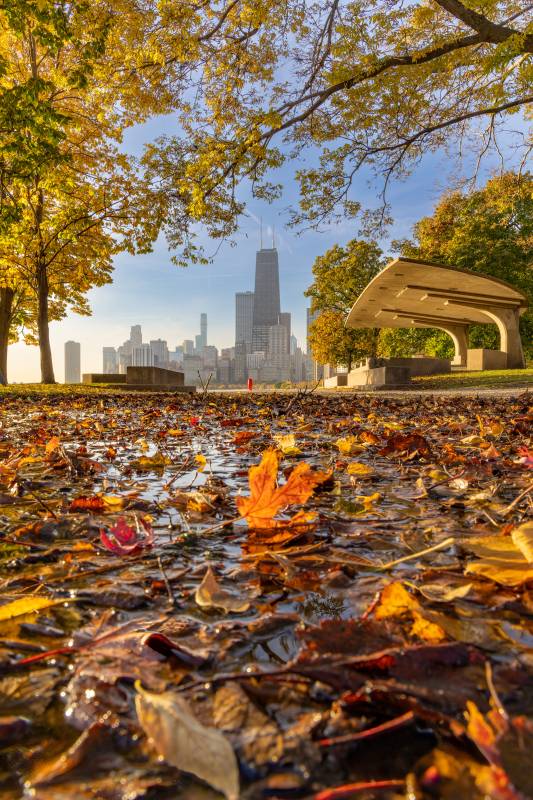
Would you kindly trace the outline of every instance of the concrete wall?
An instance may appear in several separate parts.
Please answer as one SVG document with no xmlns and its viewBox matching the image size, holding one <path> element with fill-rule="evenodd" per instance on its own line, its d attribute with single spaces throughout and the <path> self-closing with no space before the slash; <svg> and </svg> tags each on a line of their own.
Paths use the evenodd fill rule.
<svg viewBox="0 0 533 800">
<path fill-rule="evenodd" d="M 184 372 L 177 372 L 156 367 L 149 367 L 127 366 L 126 379 L 127 384 L 133 385 L 144 384 L 157 385 L 180 386 L 184 385 Z"/>
<path fill-rule="evenodd" d="M 338 386 L 348 386 L 348 373 L 342 373 L 331 377 L 324 378 L 324 388 L 334 388 Z"/>
<path fill-rule="evenodd" d="M 106 384 L 113 383 L 113 384 L 120 383 L 126 383 L 126 375 L 119 373 L 114 374 L 102 373 L 90 373 L 88 374 L 83 374 L 82 381 L 85 384 L 89 384 L 102 383 Z"/>
<path fill-rule="evenodd" d="M 361 368 L 353 370 L 348 374 L 348 387 L 367 386 L 372 386 L 376 387 L 402 385 L 409 384 L 411 379 L 411 374 L 409 368 L 398 366 L 380 366 L 372 368 Z"/>
<path fill-rule="evenodd" d="M 475 371 L 482 370 L 498 370 L 507 368 L 507 352 L 501 351 L 479 348 L 481 349 L 468 349 L 467 354 L 467 370 L 471 370 Z"/>
<path fill-rule="evenodd" d="M 433 357 L 418 357 L 398 358 L 390 358 L 386 359 L 386 365 L 404 367 L 408 367 L 410 371 L 411 376 L 422 376 L 451 373 L 451 363 L 450 359 Z"/>
</svg>

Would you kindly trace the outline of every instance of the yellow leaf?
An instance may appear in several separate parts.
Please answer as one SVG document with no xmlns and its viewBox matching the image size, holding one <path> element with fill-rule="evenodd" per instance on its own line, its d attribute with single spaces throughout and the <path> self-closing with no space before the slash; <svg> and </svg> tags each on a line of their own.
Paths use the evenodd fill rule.
<svg viewBox="0 0 533 800">
<path fill-rule="evenodd" d="M 358 451 L 357 440 L 353 434 L 348 436 L 339 438 L 335 443 L 339 451 L 343 454 L 348 454 Z"/>
<path fill-rule="evenodd" d="M 62 603 L 65 601 L 36 595 L 23 597 L 7 604 L 0 606 L 0 621 L 8 620 L 20 616 L 33 613 L 45 608 Z"/>
<path fill-rule="evenodd" d="M 60 445 L 60 441 L 59 437 L 55 436 L 50 439 L 46 445 L 45 450 L 47 455 L 58 449 Z"/>
<path fill-rule="evenodd" d="M 372 467 L 359 462 L 350 462 L 347 467 L 346 470 L 348 474 L 359 477 L 367 477 L 375 474 L 375 470 Z"/>
<path fill-rule="evenodd" d="M 467 574 L 481 575 L 503 585 L 510 586 L 518 586 L 533 578 L 533 566 L 525 556 L 523 551 L 516 545 L 511 537 L 505 536 L 486 536 L 461 542 L 463 546 L 479 557 L 467 565 L 465 570 Z"/>
<path fill-rule="evenodd" d="M 375 614 L 376 619 L 381 619 L 401 616 L 410 611 L 417 611 L 419 608 L 419 603 L 410 595 L 401 582 L 393 582 L 385 587 L 382 591 L 379 604 L 376 609 Z"/>
<path fill-rule="evenodd" d="M 195 457 L 195 461 L 198 466 L 197 467 L 198 472 L 202 472 L 205 468 L 207 461 L 206 457 L 202 454 L 197 454 Z"/>
<path fill-rule="evenodd" d="M 377 492 L 367 496 L 363 495 L 362 496 L 358 495 L 356 499 L 367 509 L 370 509 L 374 503 L 377 503 L 381 501 L 381 494 Z"/>
<path fill-rule="evenodd" d="M 513 530 L 511 535 L 513 543 L 521 552 L 530 564 L 533 564 L 533 521 L 524 523 Z"/>
<path fill-rule="evenodd" d="M 171 464 L 170 460 L 159 451 L 157 451 L 153 456 L 142 456 L 130 463 L 132 467 L 138 470 L 159 470 L 164 469 L 166 465 Z"/>
<path fill-rule="evenodd" d="M 414 620 L 409 634 L 428 641 L 441 641 L 447 637 L 442 627 L 424 618 L 420 604 L 405 588 L 401 582 L 393 582 L 382 590 L 379 604 L 376 609 L 375 614 L 376 619 L 398 618 L 409 616 Z"/>
<path fill-rule="evenodd" d="M 279 434 L 274 436 L 278 448 L 285 456 L 298 455 L 303 451 L 296 445 L 295 434 Z"/>
</svg>

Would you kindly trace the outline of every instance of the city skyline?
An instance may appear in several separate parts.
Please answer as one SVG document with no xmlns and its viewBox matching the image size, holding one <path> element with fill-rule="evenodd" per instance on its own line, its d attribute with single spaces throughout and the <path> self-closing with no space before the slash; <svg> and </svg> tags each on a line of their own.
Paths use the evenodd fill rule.
<svg viewBox="0 0 533 800">
<path fill-rule="evenodd" d="M 146 339 L 164 338 L 171 343 L 180 342 L 197 328 L 197 319 L 203 310 L 209 315 L 212 339 L 222 348 L 234 345 L 234 308 L 236 291 L 253 290 L 253 275 L 251 269 L 260 240 L 260 216 L 276 224 L 276 246 L 283 260 L 281 306 L 292 310 L 292 328 L 302 344 L 306 338 L 306 303 L 303 293 L 312 281 L 312 266 L 315 258 L 335 244 L 343 245 L 358 235 L 358 222 L 344 221 L 337 225 L 327 225 L 319 232 L 310 229 L 301 235 L 292 229 L 283 229 L 288 206 L 297 201 L 298 188 L 291 171 L 286 169 L 274 174 L 284 183 L 283 198 L 271 204 L 252 197 L 251 189 L 241 187 L 242 196 L 249 202 L 247 215 L 243 216 L 235 238 L 236 246 L 225 243 L 219 248 L 205 237 L 201 239 L 209 254 L 215 254 L 211 263 L 182 269 L 173 265 L 164 237 L 160 237 L 151 253 L 135 255 L 121 253 L 114 258 L 113 284 L 90 291 L 87 298 L 94 314 L 88 318 L 69 313 L 62 322 L 51 322 L 50 335 L 56 373 L 59 380 L 64 374 L 64 343 L 68 340 L 80 341 L 83 355 L 83 372 L 101 370 L 102 348 L 110 342 L 123 341 L 124 333 L 136 319 L 141 320 Z M 428 155 L 407 182 L 390 185 L 389 196 L 394 222 L 382 247 L 388 253 L 388 241 L 410 236 L 413 223 L 432 210 L 449 177 L 449 165 L 444 156 Z M 38 347 L 18 343 L 9 347 L 8 374 L 10 381 L 40 381 Z M 123 149 L 140 156 L 144 142 L 173 131 L 174 121 L 169 117 L 159 117 L 125 132 Z M 364 209 L 376 206 L 376 191 L 366 183 L 367 176 L 362 174 L 358 180 L 358 195 Z M 265 241 L 273 228 L 265 226 Z M 479 179 L 486 177 L 486 169 Z"/>
</svg>

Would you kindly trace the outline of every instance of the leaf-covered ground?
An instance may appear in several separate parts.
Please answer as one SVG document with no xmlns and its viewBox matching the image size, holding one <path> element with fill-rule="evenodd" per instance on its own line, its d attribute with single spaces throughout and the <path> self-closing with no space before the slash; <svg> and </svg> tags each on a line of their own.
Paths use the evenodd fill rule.
<svg viewBox="0 0 533 800">
<path fill-rule="evenodd" d="M 533 565 L 531 397 L 526 394 L 506 398 L 279 395 L 143 396 L 49 395 L 40 399 L 4 396 L 0 401 L 0 539 L 2 604 L 0 608 L 0 797 L 5 798 L 133 800 L 139 798 L 206 800 L 218 798 L 374 798 L 516 800 L 533 796 L 532 753 Z"/>
</svg>

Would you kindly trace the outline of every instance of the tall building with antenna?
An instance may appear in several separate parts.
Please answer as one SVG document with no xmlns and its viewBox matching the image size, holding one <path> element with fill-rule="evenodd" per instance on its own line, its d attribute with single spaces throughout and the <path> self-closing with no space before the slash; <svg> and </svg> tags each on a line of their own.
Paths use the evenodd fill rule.
<svg viewBox="0 0 533 800">
<path fill-rule="evenodd" d="M 269 339 L 269 327 L 279 324 L 280 304 L 279 271 L 278 255 L 273 234 L 272 248 L 263 248 L 263 239 L 262 222 L 261 220 L 260 237 L 260 249 L 256 254 L 255 281 L 252 334 L 252 352 L 267 352 Z"/>
</svg>

